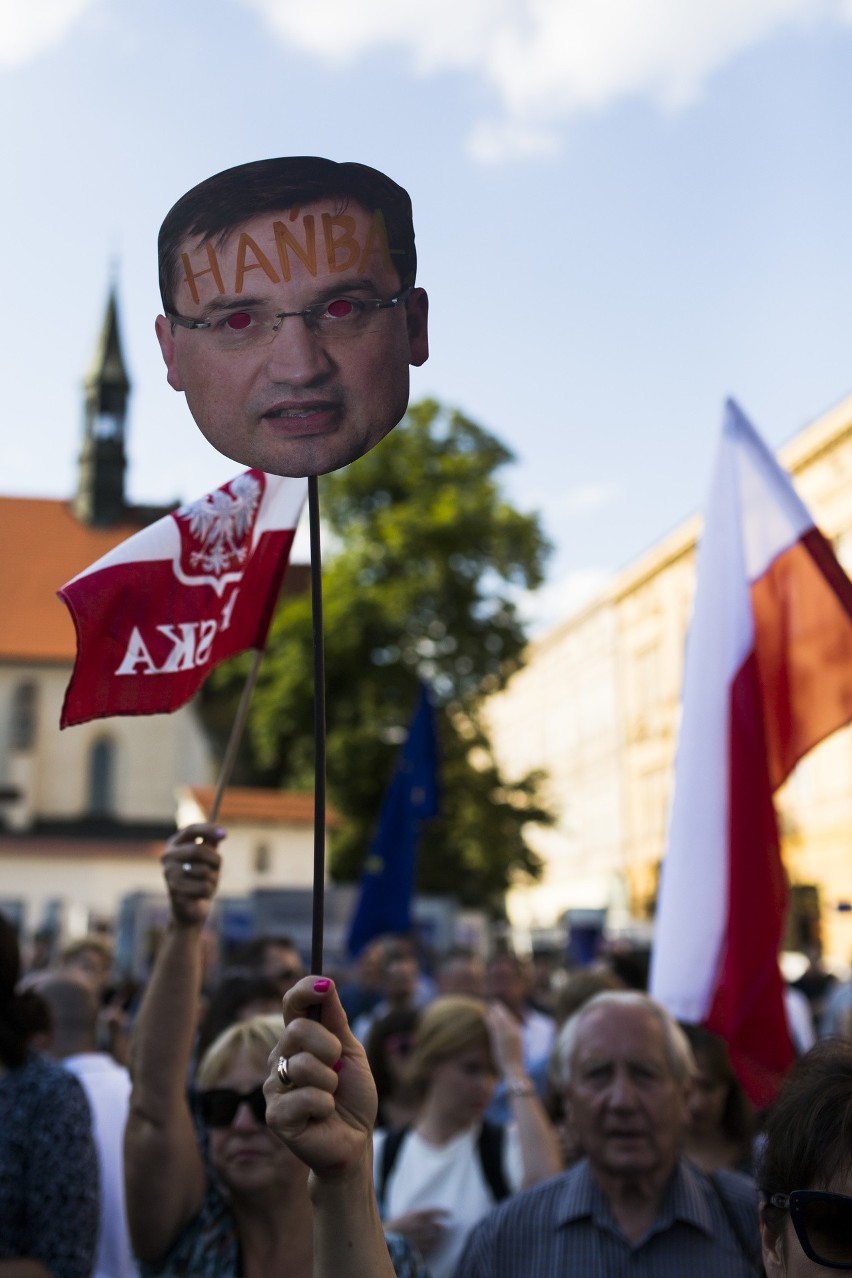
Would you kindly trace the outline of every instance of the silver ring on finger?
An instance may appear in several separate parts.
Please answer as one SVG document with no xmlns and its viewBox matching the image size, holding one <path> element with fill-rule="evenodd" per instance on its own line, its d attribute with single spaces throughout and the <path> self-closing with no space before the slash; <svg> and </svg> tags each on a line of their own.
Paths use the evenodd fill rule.
<svg viewBox="0 0 852 1278">
<path fill-rule="evenodd" d="M 193 867 L 191 862 L 187 861 L 182 864 L 181 869 L 184 874 L 188 874 L 191 873 Z"/>
<path fill-rule="evenodd" d="M 291 1087 L 294 1085 L 288 1070 L 288 1061 L 284 1056 L 279 1056 L 276 1068 L 276 1072 L 281 1084 L 285 1087 Z"/>
</svg>

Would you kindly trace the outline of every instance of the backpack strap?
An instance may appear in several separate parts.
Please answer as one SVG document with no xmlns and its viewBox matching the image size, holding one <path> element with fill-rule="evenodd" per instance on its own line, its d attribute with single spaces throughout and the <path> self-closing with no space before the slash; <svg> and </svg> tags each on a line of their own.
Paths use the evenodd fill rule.
<svg viewBox="0 0 852 1278">
<path fill-rule="evenodd" d="M 505 1178 L 502 1159 L 504 1128 L 500 1125 L 484 1121 L 478 1139 L 478 1153 L 484 1175 L 496 1203 L 510 1196 L 511 1190 Z"/>
<path fill-rule="evenodd" d="M 484 1176 L 496 1203 L 510 1196 L 511 1190 L 506 1180 L 502 1162 L 503 1140 L 504 1132 L 502 1126 L 485 1121 L 482 1125 L 477 1144 L 477 1150 Z M 388 1131 L 383 1144 L 380 1159 L 376 1195 L 381 1214 L 384 1212 L 384 1201 L 387 1182 L 403 1143 L 410 1131 L 410 1126 Z"/>
</svg>

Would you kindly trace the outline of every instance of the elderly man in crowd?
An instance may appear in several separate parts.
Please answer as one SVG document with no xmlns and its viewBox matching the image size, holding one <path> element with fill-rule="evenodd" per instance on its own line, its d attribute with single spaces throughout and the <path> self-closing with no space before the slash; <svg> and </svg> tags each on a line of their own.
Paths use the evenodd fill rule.
<svg viewBox="0 0 852 1278">
<path fill-rule="evenodd" d="M 486 1218 L 472 1233 L 455 1278 L 634 1278 L 744 1278 L 757 1272 L 759 1247 L 756 1187 L 747 1177 L 724 1172 L 708 1177 L 685 1159 L 682 1152 L 688 1123 L 687 1105 L 694 1065 L 689 1046 L 676 1023 L 648 996 L 632 992 L 604 992 L 591 1000 L 563 1026 L 557 1045 L 558 1069 L 566 1103 L 585 1157 L 568 1171 L 516 1197 Z"/>
</svg>

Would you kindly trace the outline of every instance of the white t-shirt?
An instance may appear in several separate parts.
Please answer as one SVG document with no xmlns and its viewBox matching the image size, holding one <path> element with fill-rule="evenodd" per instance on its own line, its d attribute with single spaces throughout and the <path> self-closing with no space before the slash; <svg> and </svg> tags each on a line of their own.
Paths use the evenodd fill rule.
<svg viewBox="0 0 852 1278">
<path fill-rule="evenodd" d="M 131 1084 L 128 1071 L 105 1053 L 96 1052 L 68 1056 L 60 1063 L 78 1078 L 86 1091 L 93 1117 L 93 1130 L 99 1154 L 101 1181 L 101 1226 L 97 1256 L 92 1278 L 138 1278 L 138 1268 L 133 1257 L 128 1236 L 124 1190 L 123 1141 L 128 1111 Z"/>
<path fill-rule="evenodd" d="M 413 1130 L 406 1134 L 387 1179 L 382 1207 L 383 1219 L 390 1221 L 409 1212 L 430 1209 L 444 1209 L 448 1214 L 441 1243 L 424 1258 L 431 1278 L 451 1278 L 471 1228 L 494 1207 L 495 1202 L 483 1172 L 477 1145 L 480 1129 L 478 1124 L 440 1147 L 427 1143 Z M 516 1128 L 510 1124 L 504 1131 L 502 1158 L 505 1179 L 513 1192 L 520 1187 L 523 1175 L 521 1151 Z M 376 1131 L 374 1141 L 374 1180 L 378 1191 L 385 1132 Z"/>
</svg>

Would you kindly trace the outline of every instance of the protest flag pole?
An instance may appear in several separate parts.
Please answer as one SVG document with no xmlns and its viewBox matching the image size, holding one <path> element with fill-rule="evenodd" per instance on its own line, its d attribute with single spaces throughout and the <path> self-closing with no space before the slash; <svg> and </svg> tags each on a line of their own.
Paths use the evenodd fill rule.
<svg viewBox="0 0 852 1278">
<path fill-rule="evenodd" d="M 193 503 L 167 515 L 125 540 L 58 590 L 58 594 L 71 613 L 77 637 L 77 655 L 61 711 L 61 728 L 115 715 L 170 713 L 186 704 L 219 662 L 253 649 L 254 655 L 230 734 L 208 819 L 215 822 L 233 771 L 272 618 L 307 489 L 309 497 L 315 693 L 315 812 L 312 970 L 322 971 L 326 792 L 325 708 L 319 503 L 316 477 L 293 479 L 249 470 Z M 220 605 L 218 621 L 198 611 L 207 596 L 187 587 L 212 587 Z M 157 625 L 164 606 L 174 621 Z M 224 590 L 228 583 L 237 585 L 225 603 Z M 127 608 L 132 593 L 136 610 Z"/>
<path fill-rule="evenodd" d="M 252 696 L 258 677 L 263 655 L 263 649 L 255 649 L 253 656 L 252 663 L 244 685 L 236 715 L 229 737 L 208 819 L 211 823 L 217 820 L 224 792 L 230 780 L 247 720 Z"/>
<path fill-rule="evenodd" d="M 317 475 L 308 476 L 308 490 L 313 648 L 314 718 L 314 845 L 312 913 L 311 972 L 321 975 L 323 968 L 325 849 L 326 803 L 326 720 L 320 527 L 318 481 Z"/>
</svg>

